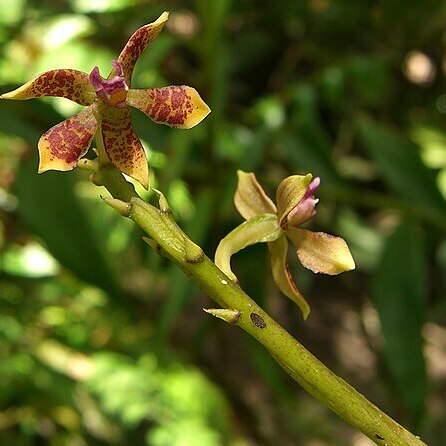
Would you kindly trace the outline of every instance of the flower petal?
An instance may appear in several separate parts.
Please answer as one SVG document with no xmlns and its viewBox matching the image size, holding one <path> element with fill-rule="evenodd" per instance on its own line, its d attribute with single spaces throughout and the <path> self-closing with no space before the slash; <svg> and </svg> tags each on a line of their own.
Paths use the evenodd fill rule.
<svg viewBox="0 0 446 446">
<path fill-rule="evenodd" d="M 43 134 L 39 141 L 38 146 L 40 160 L 38 172 L 41 173 L 50 170 L 68 171 L 73 169 L 76 165 L 79 159 L 87 152 L 96 131 L 98 125 L 91 106 L 76 115 L 67 119 L 53 127 Z"/>
<path fill-rule="evenodd" d="M 89 105 L 93 103 L 96 97 L 94 89 L 90 83 L 89 78 L 87 74 L 77 70 L 67 69 L 56 69 L 42 74 L 13 91 L 1 95 L 0 98 L 7 99 L 23 100 L 41 97 L 63 97 L 82 105 Z"/>
<path fill-rule="evenodd" d="M 279 184 L 276 196 L 278 209 L 277 214 L 279 218 L 280 225 L 283 229 L 287 229 L 287 216 L 299 203 L 305 195 L 308 187 L 312 179 L 311 173 L 304 176 L 300 175 L 295 175 L 287 177 Z"/>
<path fill-rule="evenodd" d="M 127 104 L 139 109 L 155 122 L 178 128 L 183 128 L 187 129 L 193 127 L 203 120 L 210 113 L 210 109 L 194 88 L 186 86 L 168 86 L 168 87 L 148 89 L 133 89 L 128 92 L 127 97 Z"/>
<path fill-rule="evenodd" d="M 123 68 L 124 76 L 128 86 L 131 86 L 131 79 L 134 67 L 138 59 L 145 49 L 159 34 L 167 21 L 169 16 L 169 12 L 163 12 L 159 18 L 154 22 L 146 25 L 136 30 L 132 35 L 119 55 L 118 61 Z M 110 75 L 109 78 L 115 76 L 115 68 Z"/>
<path fill-rule="evenodd" d="M 232 231 L 224 238 L 220 241 L 215 254 L 215 263 L 232 281 L 237 281 L 236 277 L 233 273 L 230 267 L 231 256 L 242 249 L 256 243 L 274 241 L 283 234 L 282 230 L 278 227 L 277 217 L 273 214 L 264 214 L 253 217 L 249 220 L 244 222 Z"/>
<path fill-rule="evenodd" d="M 267 195 L 262 187 L 257 180 L 255 174 L 237 170 L 238 180 L 238 184 L 234 199 L 235 206 L 240 214 L 247 220 L 257 215 L 268 213 L 272 214 L 276 214 L 276 206 Z"/>
<path fill-rule="evenodd" d="M 355 263 L 346 242 L 342 238 L 321 232 L 314 232 L 307 230 L 292 227 L 287 231 L 287 235 L 296 247 L 297 254 L 303 266 L 316 273 L 323 273 L 331 275 L 335 275 L 355 268 Z"/>
<path fill-rule="evenodd" d="M 310 311 L 310 307 L 298 289 L 292 278 L 287 261 L 288 242 L 285 236 L 283 236 L 272 242 L 268 243 L 268 247 L 271 255 L 271 266 L 274 279 L 281 292 L 284 294 L 297 304 L 302 312 L 304 320 L 306 319 Z"/>
<path fill-rule="evenodd" d="M 101 128 L 105 150 L 110 161 L 121 171 L 138 181 L 144 188 L 148 189 L 149 179 L 148 165 L 146 155 L 141 143 L 135 132 L 131 122 L 130 111 L 129 107 L 123 108 L 111 107 L 104 104 L 101 109 L 102 117 L 102 121 Z"/>
</svg>

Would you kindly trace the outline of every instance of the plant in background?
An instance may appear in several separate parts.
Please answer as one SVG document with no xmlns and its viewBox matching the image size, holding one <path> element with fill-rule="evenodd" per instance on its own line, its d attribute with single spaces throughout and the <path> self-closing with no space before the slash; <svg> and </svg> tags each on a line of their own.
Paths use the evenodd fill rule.
<svg viewBox="0 0 446 446">
<path fill-rule="evenodd" d="M 45 73 L 14 91 L 0 95 L 4 99 L 26 99 L 45 96 L 58 96 L 68 98 L 88 108 L 44 133 L 39 142 L 40 173 L 50 169 L 69 170 L 78 165 L 93 172 L 93 181 L 106 187 L 114 198 L 104 198 L 105 202 L 123 215 L 130 218 L 148 234 L 147 243 L 159 253 L 167 256 L 189 275 L 221 308 L 206 310 L 211 314 L 243 329 L 264 345 L 277 362 L 300 384 L 311 394 L 379 445 L 424 445 L 422 441 L 391 419 L 341 379 L 335 375 L 293 338 L 243 291 L 237 283 L 229 265 L 231 255 L 244 247 L 257 242 L 268 242 L 272 260 L 273 275 L 280 289 L 300 306 L 305 318 L 308 314 L 308 306 L 291 279 L 286 261 L 287 237 L 292 241 L 302 264 L 313 271 L 334 274 L 355 268 L 347 244 L 342 239 L 323 233 L 315 233 L 299 227 L 314 215 L 317 201 L 313 195 L 320 182 L 309 175 L 287 177 L 279 186 L 277 194 L 277 208 L 266 195 L 253 174 L 239 172 L 239 185 L 235 197 L 236 208 L 247 221 L 230 233 L 221 243 L 216 255 L 217 267 L 203 252 L 176 224 L 167 200 L 160 191 L 155 191 L 158 197 L 158 207 L 143 201 L 136 193 L 132 184 L 125 180 L 121 172 L 131 176 L 147 188 L 149 184 L 148 167 L 144 152 L 131 124 L 129 106 L 137 107 L 156 122 L 183 128 L 189 128 L 201 121 L 210 111 L 194 89 L 184 86 L 142 90 L 130 90 L 133 67 L 147 45 L 157 37 L 169 16 L 164 12 L 158 20 L 137 30 L 125 46 L 107 79 L 102 79 L 96 66 L 90 75 L 74 70 L 55 70 Z M 94 137 L 96 141 L 97 161 L 82 160 Z"/>
</svg>

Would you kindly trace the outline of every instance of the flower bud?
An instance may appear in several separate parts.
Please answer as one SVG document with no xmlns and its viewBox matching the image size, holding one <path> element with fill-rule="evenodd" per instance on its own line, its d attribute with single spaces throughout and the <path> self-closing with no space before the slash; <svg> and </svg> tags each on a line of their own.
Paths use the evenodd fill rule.
<svg viewBox="0 0 446 446">
<path fill-rule="evenodd" d="M 302 225 L 313 217 L 316 213 L 315 207 L 319 200 L 314 198 L 314 191 L 319 187 L 320 183 L 320 178 L 316 177 L 308 186 L 307 190 L 304 196 L 298 204 L 291 211 L 288 215 L 287 218 L 288 225 L 296 227 Z"/>
</svg>

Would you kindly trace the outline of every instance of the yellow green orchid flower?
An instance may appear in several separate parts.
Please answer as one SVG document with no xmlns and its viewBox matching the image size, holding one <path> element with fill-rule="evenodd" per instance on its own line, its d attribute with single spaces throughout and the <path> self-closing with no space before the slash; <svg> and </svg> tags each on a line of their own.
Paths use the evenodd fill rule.
<svg viewBox="0 0 446 446">
<path fill-rule="evenodd" d="M 313 217 L 316 213 L 315 207 L 318 201 L 313 195 L 320 183 L 320 178 L 312 178 L 312 174 L 304 175 L 294 175 L 286 178 L 279 185 L 276 196 L 277 207 L 265 192 L 253 173 L 238 171 L 238 185 L 234 200 L 236 208 L 246 221 L 233 230 L 220 242 L 215 255 L 215 263 L 231 280 L 238 281 L 230 266 L 231 256 L 247 246 L 261 242 L 267 242 L 270 253 L 273 277 L 280 290 L 298 305 L 305 320 L 308 316 L 310 307 L 293 281 L 287 261 L 288 244 L 287 237 L 292 241 L 301 264 L 315 273 L 334 275 L 354 269 L 355 264 L 346 242 L 342 238 L 321 232 L 314 232 L 298 227 Z"/>
<path fill-rule="evenodd" d="M 149 174 L 146 156 L 141 143 L 132 126 L 129 106 L 139 109 L 155 122 L 179 128 L 191 128 L 200 122 L 211 111 L 195 89 L 187 86 L 171 86 L 160 88 L 138 89 L 130 89 L 133 70 L 138 59 L 148 45 L 158 36 L 168 19 L 168 13 L 164 12 L 155 22 L 144 26 L 135 31 L 122 50 L 117 60 L 112 62 L 113 68 L 107 79 L 100 77 L 98 66 L 89 74 L 73 69 L 57 69 L 46 72 L 13 91 L 0 95 L 0 98 L 22 100 L 49 96 L 66 98 L 88 108 L 53 127 L 42 135 L 38 144 L 40 160 L 38 173 L 50 170 L 68 171 L 73 169 L 88 150 L 96 133 L 100 130 L 108 160 L 121 171 L 135 179 L 148 189 Z"/>
</svg>

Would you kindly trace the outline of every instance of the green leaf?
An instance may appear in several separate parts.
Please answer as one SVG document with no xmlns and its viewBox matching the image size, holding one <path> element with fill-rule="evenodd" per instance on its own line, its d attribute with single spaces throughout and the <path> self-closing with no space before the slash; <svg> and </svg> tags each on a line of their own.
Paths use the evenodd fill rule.
<svg viewBox="0 0 446 446">
<path fill-rule="evenodd" d="M 37 141 L 39 132 L 36 125 L 32 121 L 39 113 L 43 115 L 50 114 L 50 119 L 57 118 L 57 114 L 45 105 L 28 102 L 22 106 L 15 103 L 4 101 L 9 105 L 8 112 L 4 112 L 5 107 L 0 108 L 0 131 L 21 137 L 31 145 L 36 147 L 31 156 L 22 163 L 16 177 L 14 188 L 19 203 L 17 211 L 21 219 L 38 237 L 44 241 L 47 249 L 58 262 L 69 269 L 81 279 L 97 286 L 114 296 L 119 294 L 115 279 L 108 266 L 103 252 L 95 236 L 92 226 L 86 217 L 74 192 L 76 172 L 47 172 L 41 175 L 37 175 Z M 26 118 L 21 112 L 27 113 Z"/>
<path fill-rule="evenodd" d="M 34 157 L 25 161 L 22 165 L 16 179 L 15 190 L 19 203 L 17 211 L 21 218 L 36 235 L 44 241 L 48 250 L 60 263 L 74 272 L 80 279 L 97 286 L 109 293 L 116 296 L 118 292 L 115 280 L 109 269 L 102 251 L 96 239 L 92 228 L 82 209 L 74 192 L 75 182 L 74 173 L 50 172 L 40 175 L 36 172 L 36 160 Z"/>
<path fill-rule="evenodd" d="M 422 350 L 423 342 L 421 331 L 423 325 L 426 294 L 426 268 L 425 249 L 423 235 L 417 228 L 406 223 L 398 227 L 388 239 L 372 285 L 371 293 L 372 299 L 378 311 L 381 323 L 384 340 L 384 356 L 392 377 L 395 382 L 397 390 L 415 422 L 423 413 L 427 387 L 425 364 Z"/>
<path fill-rule="evenodd" d="M 332 161 L 326 150 L 333 145 L 329 140 L 326 144 L 319 133 L 324 130 L 316 122 L 306 122 L 302 122 L 291 132 L 284 131 L 277 135 L 277 139 L 284 148 L 286 152 L 286 158 L 290 163 L 290 165 L 297 166 L 299 171 L 311 173 L 322 178 L 324 186 L 342 184 L 339 175 L 336 171 Z"/>
<path fill-rule="evenodd" d="M 293 101 L 295 109 L 291 114 L 290 123 L 295 124 L 277 135 L 277 139 L 286 150 L 287 161 L 298 167 L 301 172 L 306 171 L 322 178 L 324 186 L 339 185 L 342 181 L 333 163 L 331 147 L 332 148 L 334 143 L 326 128 L 319 114 L 318 105 L 318 96 L 315 88 L 308 84 L 300 84 L 289 93 L 293 96 Z"/>
<path fill-rule="evenodd" d="M 406 139 L 387 127 L 367 119 L 361 119 L 358 125 L 359 137 L 364 147 L 379 166 L 384 180 L 390 189 L 403 197 L 417 201 L 422 206 L 446 211 L 446 203 L 435 183 L 433 172 L 428 169 L 422 162 L 419 151 L 419 147 L 408 139 Z"/>
</svg>

